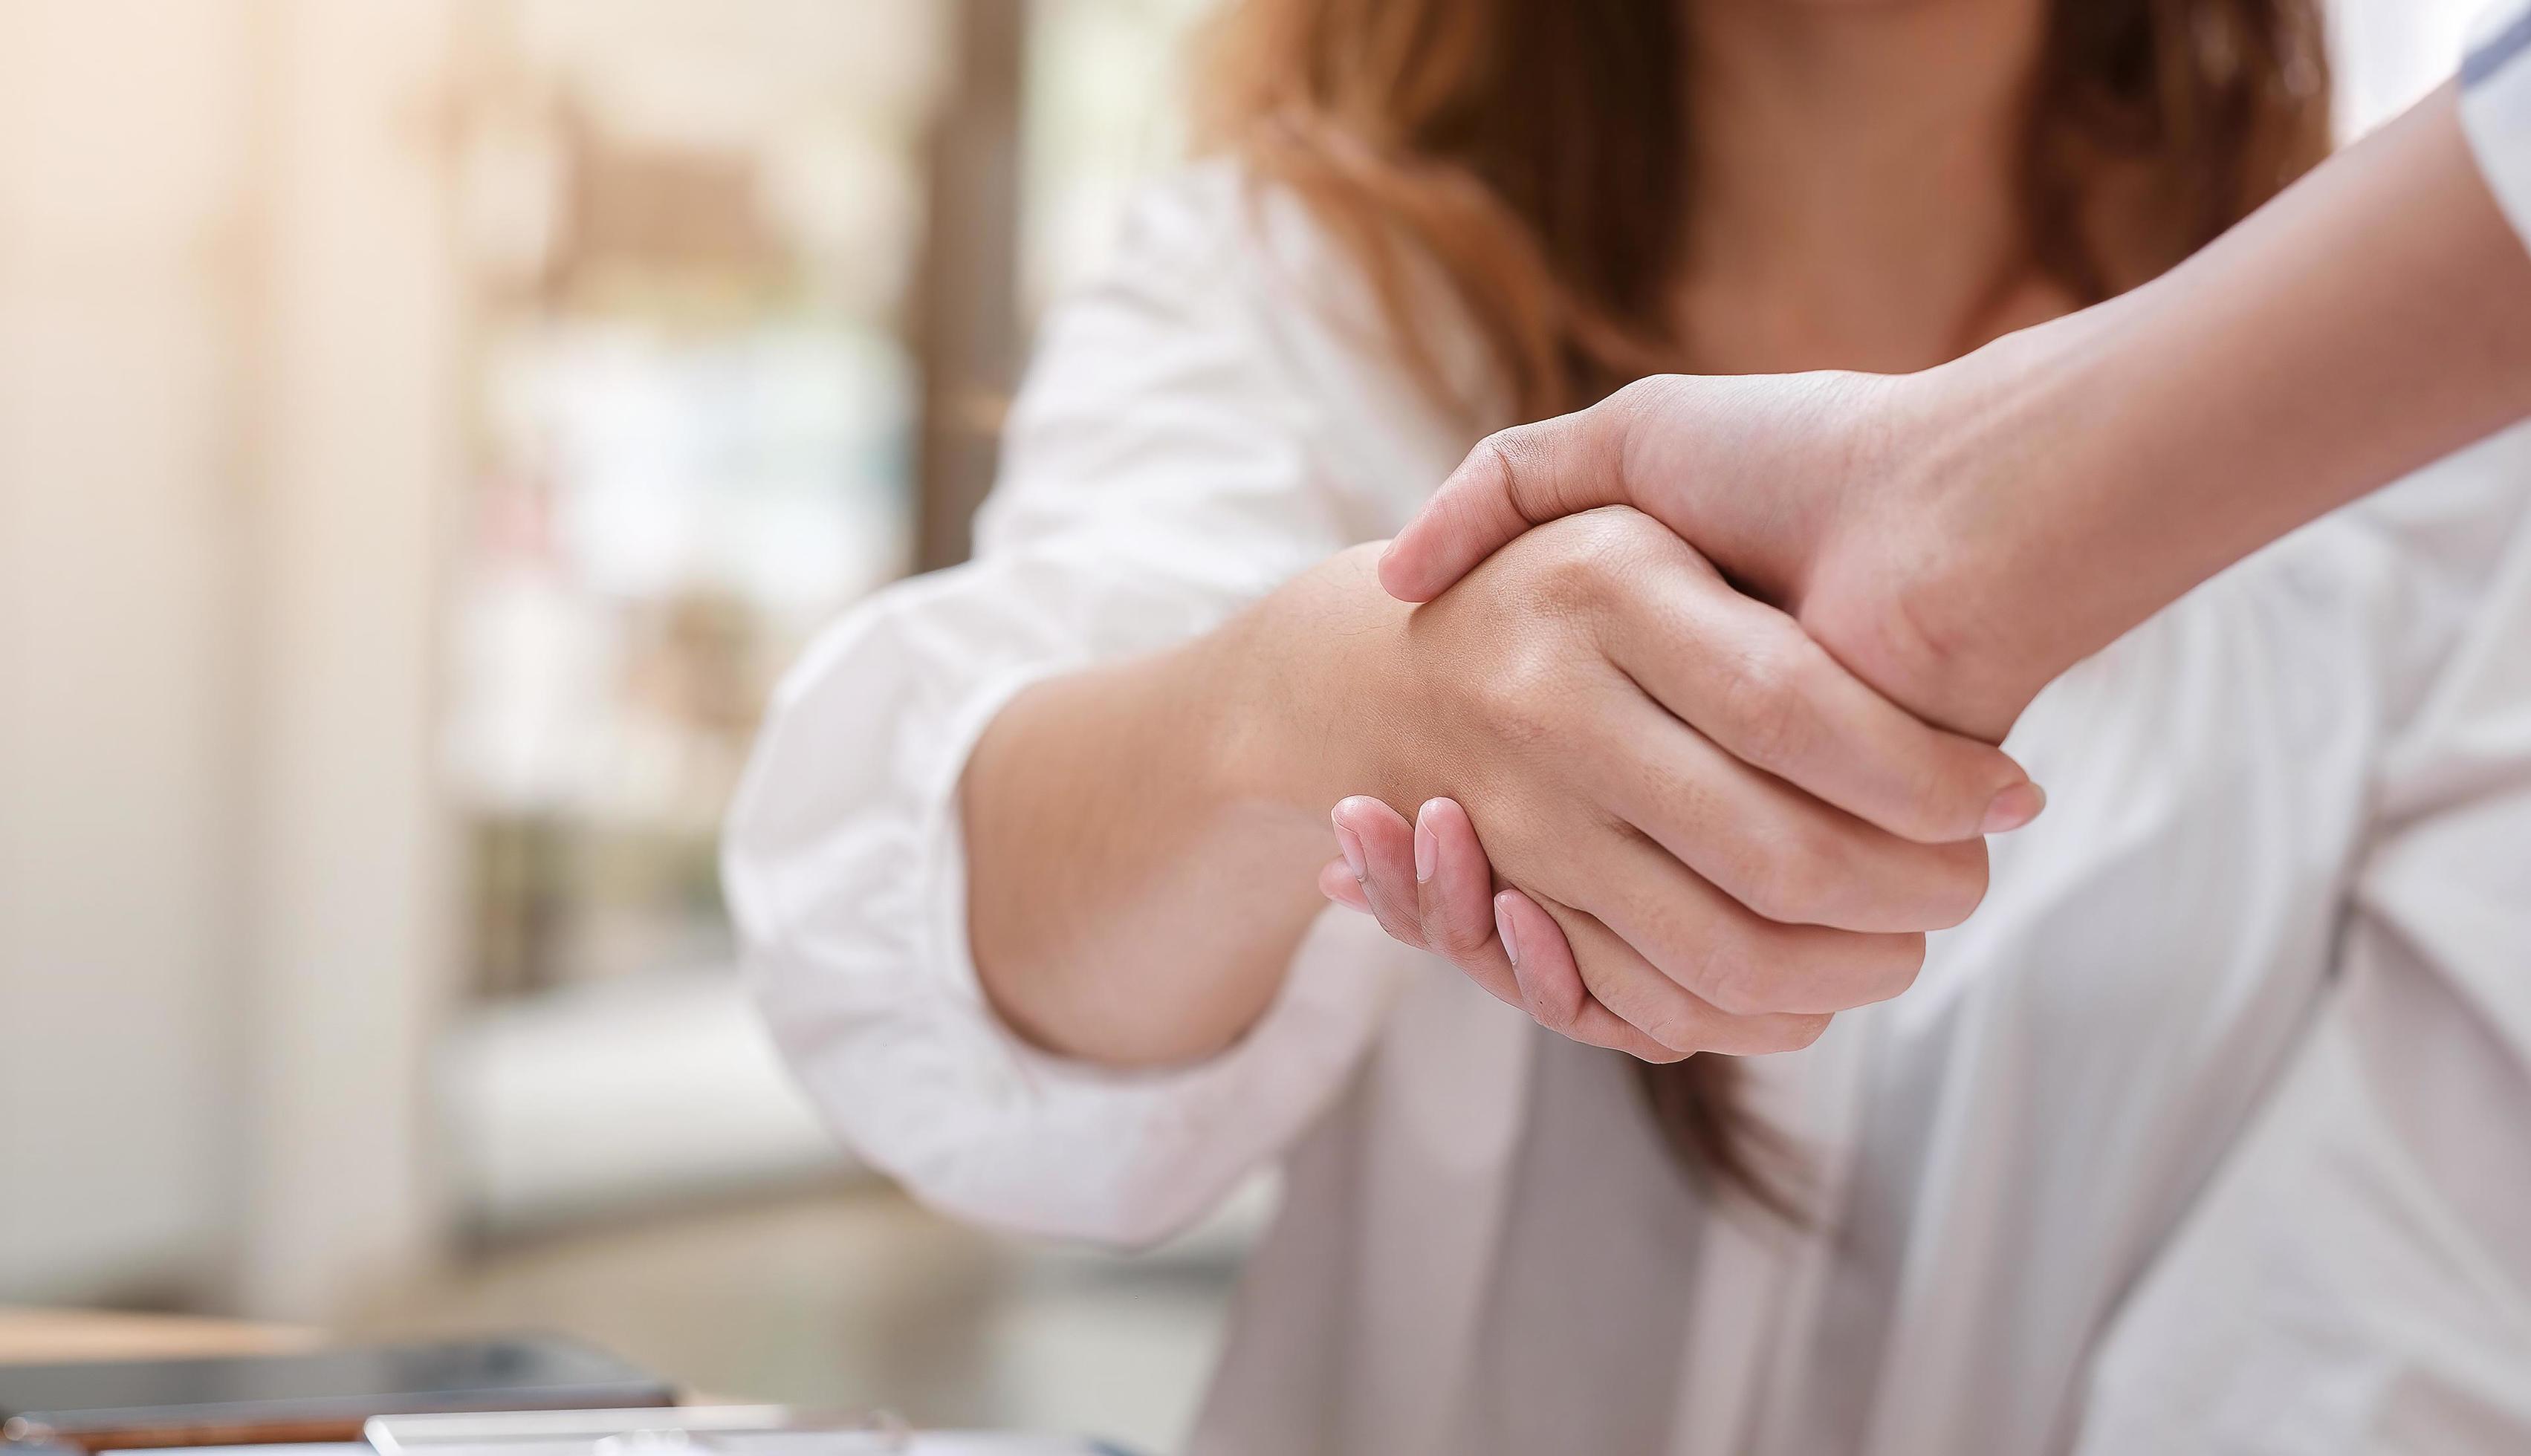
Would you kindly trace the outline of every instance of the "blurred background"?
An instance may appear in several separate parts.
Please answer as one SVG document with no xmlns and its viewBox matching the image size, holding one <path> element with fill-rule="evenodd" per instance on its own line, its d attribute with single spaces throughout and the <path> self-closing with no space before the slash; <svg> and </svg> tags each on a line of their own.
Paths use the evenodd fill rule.
<svg viewBox="0 0 2531 1456">
<path fill-rule="evenodd" d="M 1180 56 L 1205 0 L 0 0 L 0 1300 L 309 1319 L 364 1335 L 526 1326 L 571 1330 L 712 1394 L 895 1408 L 920 1421 L 1093 1430 L 1165 1449 L 1193 1413 L 1241 1254 L 1271 1207 L 1263 1186 L 1178 1244 L 1132 1260 L 994 1238 L 939 1221 L 848 1164 L 787 1084 L 744 1003 L 714 872 L 714 835 L 769 685 L 817 624 L 880 583 L 961 557 L 1003 404 L 1041 311 L 1099 257 L 1135 181 L 1180 156 Z M 2333 19 L 2342 133 L 2361 132 L 2449 73 L 2473 0 L 2343 0 Z"/>
</svg>

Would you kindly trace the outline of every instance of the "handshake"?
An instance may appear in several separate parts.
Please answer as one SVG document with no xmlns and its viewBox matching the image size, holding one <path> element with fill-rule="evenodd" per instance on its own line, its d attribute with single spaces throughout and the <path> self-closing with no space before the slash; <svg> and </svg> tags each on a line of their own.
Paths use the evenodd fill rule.
<svg viewBox="0 0 2531 1456">
<path fill-rule="evenodd" d="M 1705 1050 L 1756 1054 L 1807 1045 L 1836 1012 L 1898 994 L 1921 967 L 1927 931 L 1959 924 L 1985 894 L 1986 835 L 2017 829 L 2041 813 L 2045 795 L 1994 742 L 2075 647 L 2079 614 L 1999 633 L 1980 623 L 1977 519 L 1955 512 L 1940 444 L 1915 427 L 1916 393 L 1956 379 L 1833 374 L 1645 380 L 1579 414 L 1499 433 L 1481 444 L 1377 562 L 1379 587 L 1419 608 L 1404 618 L 1378 677 L 1407 694 L 1397 713 L 1436 727 L 1416 762 L 1383 766 L 1384 793 L 1424 798 L 1412 826 L 1379 795 L 1346 797 L 1332 813 L 1341 856 L 1322 869 L 1321 888 L 1564 1036 L 1659 1062 Z"/>
<path fill-rule="evenodd" d="M 2475 168 L 2448 89 L 2341 154 L 2187 262 L 2141 288 L 1917 374 L 1649 378 L 1579 414 L 1499 434 L 1482 445 L 1391 544 L 1376 570 L 1420 647 L 1396 664 L 1427 701 L 1463 729 L 1334 810 L 1342 860 L 1323 868 L 1320 886 L 1567 1035 L 1658 1059 L 1803 1045 L 1833 1012 L 1896 994 L 1916 973 L 1925 931 L 1958 923 L 1984 894 L 1984 835 L 2018 827 L 2041 812 L 2042 794 L 1994 745 L 2046 682 L 2242 555 L 2405 473 L 2531 415 L 2531 262 Z M 1411 832 L 1392 803 L 1422 804 Z"/>
<path fill-rule="evenodd" d="M 2267 208 L 2155 281 L 1916 373 L 1650 377 L 1581 412 L 1486 440 L 1389 544 L 1341 551 L 1172 651 L 1043 682 L 1015 696 L 979 739 L 962 777 L 971 949 L 987 997 L 1020 1035 L 1054 1050 L 1118 1065 L 1178 1065 L 1226 1046 L 1269 1005 L 1322 888 L 1565 1035 L 1656 1060 L 1804 1045 L 1835 1012 L 1898 994 L 1921 967 L 1925 934 L 1969 916 L 1986 891 L 1985 838 L 2037 817 L 2044 795 L 1997 746 L 2041 687 L 2224 567 L 2298 526 L 2531 414 L 2531 257 L 2480 181 L 2447 92 L 2313 172 Z M 1333 803 L 1338 859 L 1328 862 L 1317 816 Z"/>
</svg>

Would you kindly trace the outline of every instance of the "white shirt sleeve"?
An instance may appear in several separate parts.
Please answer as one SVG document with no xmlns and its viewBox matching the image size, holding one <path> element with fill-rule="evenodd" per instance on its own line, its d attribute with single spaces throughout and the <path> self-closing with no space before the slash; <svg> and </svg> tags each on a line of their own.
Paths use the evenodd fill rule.
<svg viewBox="0 0 2531 1456">
<path fill-rule="evenodd" d="M 1378 1026 L 1396 958 L 1326 953 L 1358 928 L 1322 920 L 1270 1011 L 1236 1047 L 1198 1067 L 1140 1074 L 1102 1070 L 1040 1052 L 1006 1030 L 984 1001 L 969 955 L 957 786 L 974 742 L 1010 697 L 1028 682 L 1193 637 L 1346 545 L 1385 533 L 1391 524 L 1325 458 L 1312 378 L 1291 352 L 1301 320 L 1234 176 L 1196 172 L 1144 201 L 1105 279 L 1057 314 L 1008 424 L 1002 480 L 981 518 L 975 561 L 884 589 L 825 632 L 780 688 L 725 834 L 724 879 L 773 1036 L 843 1141 L 926 1201 L 967 1218 L 1047 1235 L 1140 1244 L 1187 1225 L 1278 1151 L 1333 1098 Z"/>
<path fill-rule="evenodd" d="M 2482 13 L 2474 28 L 2464 54 L 2459 110 L 2462 126 L 2479 166 L 2508 222 L 2531 243 L 2531 0 L 2505 0 Z"/>
</svg>

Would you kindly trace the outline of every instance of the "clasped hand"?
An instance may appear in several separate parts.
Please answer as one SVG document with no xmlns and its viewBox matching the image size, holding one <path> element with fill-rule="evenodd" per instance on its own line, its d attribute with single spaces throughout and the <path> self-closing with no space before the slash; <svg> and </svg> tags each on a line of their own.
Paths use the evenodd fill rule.
<svg viewBox="0 0 2531 1456">
<path fill-rule="evenodd" d="M 1451 789 L 1422 802 L 1413 823 L 1378 797 L 1347 797 L 1332 812 L 1339 853 L 1320 873 L 1324 894 L 1376 917 L 1393 938 L 1445 957 L 1481 986 L 1566 1036 L 1660 1062 L 1707 1050 L 1745 1054 L 1807 1046 L 1838 1012 L 1899 994 L 1922 967 L 1926 932 L 1960 923 L 1987 887 L 1986 835 L 2026 824 L 2045 801 L 2017 764 L 1987 741 L 1932 726 L 1874 690 L 1806 627 L 1803 614 L 1854 623 L 1865 593 L 1819 589 L 1839 549 L 1854 555 L 1873 432 L 1887 414 L 1882 380 L 1824 374 L 1771 379 L 1648 381 L 1599 408 L 1489 439 L 1391 546 L 1379 570 L 1392 594 L 1421 602 L 1405 631 L 1425 638 L 1426 700 L 1481 728 L 1486 744 L 1425 776 Z M 1846 656 L 1870 658 L 1892 639 L 1868 620 Z M 1681 535 L 1718 543 L 1733 581 Z M 1482 659 L 1450 644 L 1487 643 Z"/>
</svg>

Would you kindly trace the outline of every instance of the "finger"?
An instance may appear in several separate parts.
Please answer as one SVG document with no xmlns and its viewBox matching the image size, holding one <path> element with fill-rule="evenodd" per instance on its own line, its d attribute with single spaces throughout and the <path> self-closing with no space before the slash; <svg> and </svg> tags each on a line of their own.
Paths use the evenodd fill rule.
<svg viewBox="0 0 2531 1456">
<path fill-rule="evenodd" d="M 1683 541 L 1674 548 L 1678 571 L 1661 573 L 1638 599 L 1640 609 L 1610 613 L 1601 624 L 1608 655 L 1663 705 L 1738 758 L 1901 838 L 1921 843 L 1955 842 L 2019 827 L 2044 808 L 2044 796 L 2015 761 L 1993 745 L 1932 727 L 1897 707 L 1851 674 L 1785 613 L 1738 592 Z"/>
<path fill-rule="evenodd" d="M 1490 993 L 1515 1007 L 1524 1005 L 1510 963 L 1497 937 L 1491 901 L 1493 871 L 1465 810 L 1452 799 L 1431 800 L 1420 809 L 1415 829 L 1415 863 L 1420 920 L 1426 945 L 1448 960 Z"/>
<path fill-rule="evenodd" d="M 1347 861 L 1341 857 L 1330 861 L 1318 873 L 1318 887 L 1329 900 L 1366 915 L 1372 912 L 1364 887 L 1353 873 Z"/>
<path fill-rule="evenodd" d="M 1426 949 L 1415 889 L 1412 829 L 1402 817 L 1379 799 L 1356 795 L 1340 802 L 1330 815 L 1349 866 L 1360 866 L 1359 881 L 1372 914 L 1391 937 L 1418 949 Z"/>
<path fill-rule="evenodd" d="M 1569 911 L 1558 916 L 1584 985 L 1603 1006 L 1666 1048 L 1682 1053 L 1715 1051 L 1737 1055 L 1753 1055 L 1798 1049 L 1815 1041 L 1830 1020 L 1827 1014 L 1772 1012 L 1749 1015 L 1730 1014 L 1677 983 L 1641 956 L 1609 926 L 1588 914 Z"/>
<path fill-rule="evenodd" d="M 1379 561 L 1379 581 L 1392 596 L 1407 602 L 1429 602 L 1495 550 L 1535 525 L 1598 506 L 1628 503 L 1622 472 L 1626 412 L 1603 405 L 1500 431 L 1480 442 L 1388 546 Z"/>
<path fill-rule="evenodd" d="M 1925 942 L 1922 934 L 1867 932 L 1777 923 L 1756 914 L 1698 876 L 1647 837 L 1630 834 L 1612 840 L 1609 849 L 1543 875 L 1541 889 L 1589 920 L 1696 999 L 1731 1017 L 1831 1013 L 1894 997 L 1909 986 L 1922 967 Z M 1564 922 L 1579 962 L 1590 971 L 1593 952 Z M 1659 1037 L 1662 1033 L 1602 994 L 1611 1010 Z M 1656 1015 L 1659 1009 L 1640 996 L 1636 1003 Z"/>
<path fill-rule="evenodd" d="M 1542 1027 L 1582 1042 L 1659 1063 L 1678 1061 L 1686 1054 L 1663 1045 L 1600 1004 L 1584 983 L 1561 926 L 1549 913 L 1519 889 L 1506 889 L 1493 898 L 1498 938 L 1511 962 L 1522 1004 Z"/>
<path fill-rule="evenodd" d="M 1603 721 L 1612 751 L 1595 764 L 1588 781 L 1603 805 L 1715 887 L 1767 920 L 1861 931 L 1905 932 L 1948 927 L 1968 919 L 1988 887 L 1988 855 L 1983 838 L 1925 845 L 1902 839 L 1739 760 L 1640 697 Z"/>
</svg>

